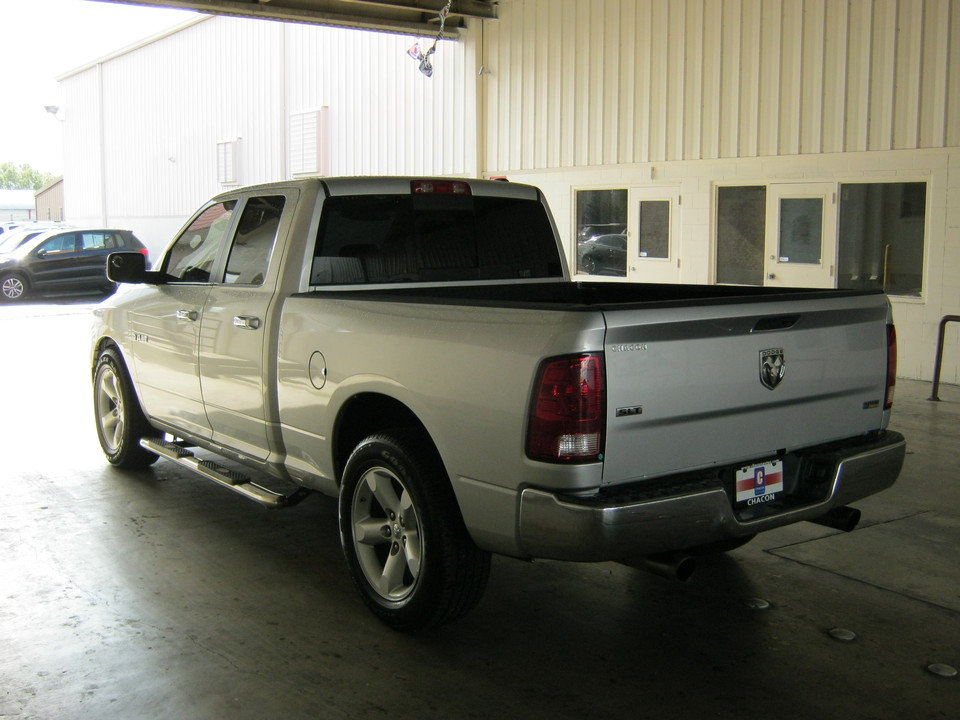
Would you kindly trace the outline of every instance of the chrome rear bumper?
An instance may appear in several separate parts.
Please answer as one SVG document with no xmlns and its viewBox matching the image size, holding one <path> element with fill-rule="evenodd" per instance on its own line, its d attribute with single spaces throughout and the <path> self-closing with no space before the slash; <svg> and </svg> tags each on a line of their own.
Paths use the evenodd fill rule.
<svg viewBox="0 0 960 720">
<path fill-rule="evenodd" d="M 818 518 L 832 509 L 881 491 L 894 483 L 902 467 L 906 446 L 903 436 L 888 430 L 866 448 L 860 443 L 847 454 L 839 453 L 830 489 L 823 500 L 746 522 L 737 518 L 727 493 L 722 487 L 635 502 L 604 504 L 595 500 L 564 497 L 534 488 L 522 490 L 520 502 L 520 545 L 526 556 L 577 561 L 618 560 L 681 549 L 749 535 L 800 521 Z"/>
</svg>

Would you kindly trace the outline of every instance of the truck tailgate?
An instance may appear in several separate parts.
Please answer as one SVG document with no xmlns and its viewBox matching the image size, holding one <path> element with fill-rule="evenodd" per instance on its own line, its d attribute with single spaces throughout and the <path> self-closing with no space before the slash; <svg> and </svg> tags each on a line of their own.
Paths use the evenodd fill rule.
<svg viewBox="0 0 960 720">
<path fill-rule="evenodd" d="M 696 469 L 772 458 L 785 451 L 862 434 L 884 426 L 888 302 L 882 294 L 844 297 L 805 298 L 795 303 L 784 299 L 606 310 L 607 432 L 603 484 L 610 485 Z"/>
</svg>

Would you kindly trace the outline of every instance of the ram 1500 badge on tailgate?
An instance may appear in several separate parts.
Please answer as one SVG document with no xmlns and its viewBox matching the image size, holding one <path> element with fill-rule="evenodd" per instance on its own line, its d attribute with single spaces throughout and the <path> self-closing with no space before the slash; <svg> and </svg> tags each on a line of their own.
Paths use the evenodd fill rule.
<svg viewBox="0 0 960 720">
<path fill-rule="evenodd" d="M 902 436 L 887 430 L 895 376 L 895 337 L 886 296 L 875 292 L 571 282 L 553 220 L 538 189 L 506 182 L 396 178 L 302 179 L 241 189 L 218 196 L 198 210 L 149 272 L 140 254 L 114 253 L 107 264 L 111 280 L 128 284 L 97 309 L 91 365 L 98 435 L 110 463 L 139 468 L 163 457 L 270 507 L 291 504 L 313 491 L 338 497 L 342 546 L 351 573 L 367 605 L 390 627 L 414 629 L 454 619 L 474 607 L 487 582 L 490 552 L 522 558 L 637 562 L 736 546 L 759 532 L 806 519 L 851 529 L 857 513 L 846 505 L 890 486 L 899 473 L 905 450 Z"/>
</svg>

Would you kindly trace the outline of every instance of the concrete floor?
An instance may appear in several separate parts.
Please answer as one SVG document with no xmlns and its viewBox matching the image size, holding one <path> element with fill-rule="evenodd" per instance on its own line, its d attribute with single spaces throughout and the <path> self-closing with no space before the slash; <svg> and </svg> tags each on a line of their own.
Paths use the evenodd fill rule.
<svg viewBox="0 0 960 720">
<path fill-rule="evenodd" d="M 496 557 L 486 597 L 468 619 L 428 634 L 408 637 L 385 629 L 367 612 L 349 581 L 339 549 L 335 501 L 317 497 L 287 511 L 271 512 L 162 462 L 146 473 L 112 471 L 102 459 L 92 424 L 86 352 L 87 305 L 0 306 L 4 410 L 0 415 L 3 457 L 0 535 L 0 717 L 125 719 L 182 718 L 752 718 L 957 718 L 960 714 L 960 678 L 944 679 L 927 670 L 934 662 L 960 667 L 960 461 L 960 387 L 941 387 L 941 403 L 928 402 L 929 383 L 900 381 L 893 425 L 908 437 L 910 455 L 897 486 L 860 504 L 864 522 L 851 535 L 808 524 L 771 532 L 727 556 L 703 561 L 689 584 L 679 584 L 615 564 L 528 563 Z M 834 627 L 854 631 L 857 639 L 844 643 L 828 634 Z"/>
</svg>

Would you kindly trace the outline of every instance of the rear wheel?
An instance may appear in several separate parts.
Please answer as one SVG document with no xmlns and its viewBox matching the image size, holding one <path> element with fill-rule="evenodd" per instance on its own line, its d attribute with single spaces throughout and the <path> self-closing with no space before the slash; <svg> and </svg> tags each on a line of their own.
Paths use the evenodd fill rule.
<svg viewBox="0 0 960 720">
<path fill-rule="evenodd" d="M 0 295 L 4 300 L 11 301 L 16 301 L 22 299 L 27 294 L 27 285 L 25 280 L 18 275 L 10 273 L 0 276 Z"/>
<path fill-rule="evenodd" d="M 98 359 L 94 375 L 94 407 L 98 439 L 109 462 L 118 467 L 128 469 L 139 469 L 149 466 L 159 457 L 139 445 L 140 438 L 159 435 L 148 423 L 141 409 L 125 366 L 114 350 L 108 349 L 102 352 Z"/>
<path fill-rule="evenodd" d="M 414 630 L 449 622 L 466 614 L 479 600 L 485 588 L 490 568 L 490 554 L 476 547 L 465 528 L 446 474 L 431 444 L 410 433 L 400 431 L 368 437 L 352 453 L 345 468 L 340 492 L 340 528 L 342 545 L 349 570 L 367 606 L 387 625 L 397 630 Z"/>
</svg>

